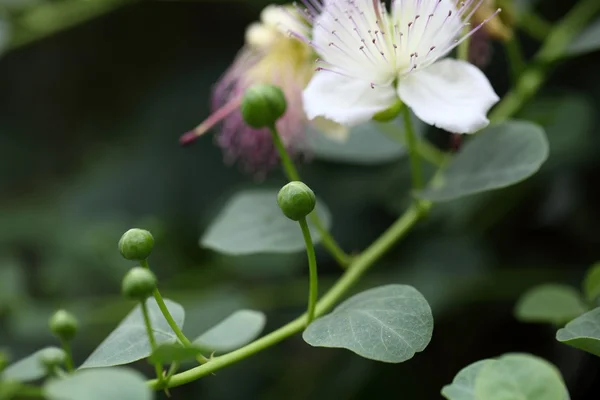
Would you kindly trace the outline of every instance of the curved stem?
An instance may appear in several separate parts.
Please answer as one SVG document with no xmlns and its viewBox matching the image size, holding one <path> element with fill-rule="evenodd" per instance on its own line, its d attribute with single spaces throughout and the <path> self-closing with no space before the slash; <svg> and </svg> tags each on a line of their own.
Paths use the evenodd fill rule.
<svg viewBox="0 0 600 400">
<path fill-rule="evenodd" d="M 309 268 L 309 291 L 307 315 L 307 326 L 315 319 L 315 310 L 318 297 L 318 278 L 316 258 L 313 244 L 309 228 L 305 218 L 299 220 L 306 246 Z"/>
<path fill-rule="evenodd" d="M 163 298 L 157 287 L 153 292 L 153 296 L 159 308 L 165 319 L 170 327 L 182 344 L 186 347 L 192 346 L 191 341 L 185 336 L 180 328 L 177 324 L 165 303 Z M 205 356 L 199 355 L 197 360 L 202 363 L 209 361 Z M 140 262 L 142 267 L 149 269 L 149 265 L 147 259 Z"/>
<path fill-rule="evenodd" d="M 342 249 L 325 227 L 321 219 L 315 211 L 308 216 L 320 235 L 322 244 L 336 260 L 340 266 L 345 267 L 349 264 L 350 258 Z M 297 170 L 281 140 L 280 136 L 276 127 L 272 126 L 270 130 L 273 142 L 279 154 L 283 168 L 288 180 L 293 181 L 300 181 L 301 179 Z"/>
<path fill-rule="evenodd" d="M 411 169 L 412 183 L 413 190 L 419 190 L 423 188 L 423 177 L 420 156 L 416 146 L 418 142 L 411 118 L 410 111 L 406 105 L 402 106 L 406 140 L 409 156 L 410 165 Z"/>
<path fill-rule="evenodd" d="M 157 347 L 157 345 L 152 328 L 151 323 L 149 316 L 148 309 L 146 302 L 146 300 L 140 301 L 140 303 L 147 334 L 153 354 Z M 160 363 L 155 363 L 154 365 L 158 381 L 162 383 L 162 367 Z"/>
<path fill-rule="evenodd" d="M 61 340 L 61 344 L 64 351 L 66 355 L 65 366 L 68 372 L 73 372 L 74 370 L 74 365 L 72 355 L 72 349 L 70 344 L 69 341 L 65 340 Z"/>
<path fill-rule="evenodd" d="M 432 203 L 422 202 L 419 206 L 413 205 L 385 232 L 368 248 L 361 254 L 355 258 L 351 265 L 338 281 L 332 286 L 316 305 L 315 317 L 321 316 L 335 305 L 376 261 L 380 259 L 386 252 L 412 228 L 422 215 L 421 208 L 430 208 Z M 214 358 L 210 362 L 172 376 L 167 387 L 180 386 L 198 379 L 237 362 L 274 345 L 304 329 L 306 320 L 306 313 L 291 322 L 245 346 L 228 354 Z M 157 380 L 152 380 L 147 383 L 154 389 L 164 389 L 163 384 Z"/>
</svg>

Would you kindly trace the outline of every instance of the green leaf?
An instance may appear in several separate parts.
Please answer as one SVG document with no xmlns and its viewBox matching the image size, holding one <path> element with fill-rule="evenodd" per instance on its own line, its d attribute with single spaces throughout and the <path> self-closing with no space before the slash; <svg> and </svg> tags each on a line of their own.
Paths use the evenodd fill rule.
<svg viewBox="0 0 600 400">
<path fill-rule="evenodd" d="M 131 363 L 150 356 L 151 348 L 148 339 L 140 305 L 138 305 L 110 334 L 94 351 L 79 369 L 99 367 L 106 367 Z M 177 342 L 177 337 L 171 329 L 162 314 L 155 300 L 151 297 L 147 302 L 149 315 L 157 344 Z M 185 313 L 182 306 L 172 301 L 165 299 L 166 304 L 178 327 L 182 328 L 184 321 Z"/>
<path fill-rule="evenodd" d="M 201 246 L 223 253 L 234 255 L 243 255 L 259 253 L 287 253 L 304 251 L 305 243 L 300 229 L 297 223 L 284 216 L 277 204 L 277 190 L 248 190 L 236 194 L 224 207 L 213 223 L 204 234 L 200 241 Z M 328 229 L 331 225 L 331 218 L 328 210 L 321 201 L 317 199 L 316 211 L 321 217 Z M 314 244 L 320 241 L 320 235 L 308 219 Z"/>
<path fill-rule="evenodd" d="M 503 188 L 520 182 L 537 172 L 548 156 L 549 149 L 547 140 L 542 128 L 530 122 L 513 120 L 497 125 L 490 126 L 467 142 L 464 147 L 430 187 L 416 194 L 421 198 L 433 201 L 446 201 L 482 192 Z"/>
<path fill-rule="evenodd" d="M 583 284 L 583 289 L 586 299 L 590 302 L 594 302 L 600 295 L 600 263 L 596 263 L 596 264 L 589 268 L 584 279 Z"/>
<path fill-rule="evenodd" d="M 158 346 L 156 350 L 151 355 L 148 360 L 151 363 L 170 364 L 174 362 L 179 362 L 192 360 L 202 353 L 202 348 L 198 346 L 183 347 L 183 345 L 178 342 L 176 343 L 164 343 Z"/>
<path fill-rule="evenodd" d="M 567 47 L 565 54 L 567 56 L 576 56 L 600 50 L 600 19 L 598 19 L 592 23 Z"/>
<path fill-rule="evenodd" d="M 362 165 L 375 165 L 397 160 L 406 154 L 405 145 L 385 134 L 383 129 L 392 131 L 399 138 L 404 138 L 404 125 L 402 119 L 397 119 L 385 125 L 372 121 L 352 128 L 344 140 L 336 140 L 325 134 L 317 131 L 313 128 L 308 131 L 309 144 L 317 158 L 324 160 L 342 163 Z M 424 124 L 414 116 L 413 121 L 418 135 L 423 131 Z"/>
<path fill-rule="evenodd" d="M 556 337 L 558 341 L 600 357 L 600 307 L 582 315 L 570 322 L 563 328 L 558 330 Z"/>
<path fill-rule="evenodd" d="M 425 298 L 415 288 L 405 285 L 387 285 L 362 292 L 345 301 L 332 312 L 310 324 L 303 334 L 303 338 L 308 344 L 318 347 L 346 348 L 363 357 L 379 361 L 397 363 L 409 360 L 417 352 L 423 351 L 431 340 L 433 329 L 433 318 L 431 310 Z"/>
<path fill-rule="evenodd" d="M 266 322 L 266 318 L 264 314 L 260 312 L 251 310 L 238 310 L 224 320 L 195 339 L 194 343 L 204 349 L 220 353 L 224 353 L 232 351 L 241 347 L 258 337 L 264 328 Z"/>
<path fill-rule="evenodd" d="M 475 399 L 496 400 L 564 400 L 568 398 L 567 391 L 560 373 L 556 367 L 545 360 L 533 355 L 514 353 L 504 355 L 497 359 L 485 363 L 477 375 L 475 382 Z"/>
<path fill-rule="evenodd" d="M 8 366 L 2 373 L 2 377 L 6 379 L 15 380 L 21 382 L 27 382 L 36 380 L 44 377 L 47 375 L 46 370 L 39 359 L 39 355 L 47 349 L 52 347 L 46 347 L 46 348 L 39 350 L 28 356 Z"/>
<path fill-rule="evenodd" d="M 455 377 L 452 383 L 443 387 L 441 393 L 447 400 L 476 400 L 475 393 L 475 383 L 477 375 L 486 364 L 494 360 L 485 359 L 476 362 L 462 369 Z"/>
<path fill-rule="evenodd" d="M 588 310 L 581 296 L 577 290 L 570 286 L 558 284 L 543 284 L 535 287 L 526 292 L 519 300 L 515 308 L 515 315 L 518 320 L 525 322 L 532 322 L 551 323 L 559 325 L 563 324 L 580 315 Z"/>
<path fill-rule="evenodd" d="M 46 397 L 51 400 L 150 400 L 154 398 L 154 394 L 150 388 L 146 383 L 144 376 L 138 372 L 128 368 L 117 367 L 119 368 L 106 368 L 78 371 L 74 374 L 61 379 L 53 379 L 48 381 L 43 387 Z"/>
</svg>

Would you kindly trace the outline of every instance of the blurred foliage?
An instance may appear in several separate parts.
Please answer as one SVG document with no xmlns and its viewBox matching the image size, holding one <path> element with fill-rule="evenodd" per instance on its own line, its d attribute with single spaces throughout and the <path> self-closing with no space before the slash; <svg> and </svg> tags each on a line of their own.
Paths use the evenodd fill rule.
<svg viewBox="0 0 600 400">
<path fill-rule="evenodd" d="M 119 281 L 131 264 L 121 260 L 116 244 L 123 231 L 135 226 L 153 231 L 157 245 L 150 261 L 159 278 L 164 295 L 186 306 L 186 332 L 202 332 L 239 308 L 259 309 L 267 314 L 267 333 L 304 309 L 306 286 L 305 255 L 223 256 L 199 247 L 199 238 L 231 195 L 247 187 L 275 188 L 285 181 L 278 171 L 263 182 L 254 182 L 234 167 L 224 165 L 220 151 L 206 136 L 191 148 L 181 149 L 177 137 L 207 116 L 210 90 L 243 42 L 243 32 L 267 1 L 230 1 L 0 0 L 0 44 L 7 43 L 0 64 L 0 305 L 0 347 L 9 347 L 16 359 L 52 342 L 46 320 L 58 305 L 74 312 L 82 322 L 82 333 L 75 341 L 76 362 L 81 363 L 133 306 L 119 297 Z M 560 368 L 574 399 L 593 399 L 600 390 L 598 360 L 554 341 L 553 331 L 545 326 L 519 324 L 511 314 L 518 296 L 532 286 L 553 281 L 578 286 L 587 267 L 599 258 L 600 193 L 597 183 L 600 166 L 600 76 L 597 72 L 600 54 L 592 52 L 558 66 L 546 88 L 518 115 L 546 126 L 550 142 L 550 159 L 536 176 L 512 188 L 443 203 L 359 285 L 364 289 L 386 283 L 412 284 L 422 292 L 432 307 L 435 323 L 432 344 L 407 365 L 388 365 L 357 358 L 348 351 L 310 348 L 298 337 L 199 382 L 171 391 L 180 398 L 235 399 L 295 399 L 318 398 L 354 399 L 386 395 L 402 384 L 407 398 L 434 399 L 460 369 L 476 360 L 522 350 L 545 357 Z M 301 168 L 302 176 L 331 209 L 334 234 L 348 252 L 364 249 L 405 208 L 410 180 L 402 156 L 371 165 L 352 165 L 340 160 L 317 159 Z M 494 44 L 491 64 L 486 70 L 500 94 L 509 88 L 504 50 Z M 539 13 L 551 23 L 572 6 L 573 1 L 539 1 Z M 318 249 L 323 289 L 340 274 L 330 257 Z M 449 135 L 432 129 L 426 135 L 444 148 L 450 145 Z M 534 53 L 538 42 L 519 31 L 526 55 Z M 151 367 L 141 362 L 139 367 L 147 373 Z"/>
</svg>

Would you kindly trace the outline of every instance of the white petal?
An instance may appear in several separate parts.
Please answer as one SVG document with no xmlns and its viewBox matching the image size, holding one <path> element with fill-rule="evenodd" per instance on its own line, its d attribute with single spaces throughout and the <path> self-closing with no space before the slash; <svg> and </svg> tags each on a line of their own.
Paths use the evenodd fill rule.
<svg viewBox="0 0 600 400">
<path fill-rule="evenodd" d="M 303 100 L 305 112 L 309 120 L 322 117 L 346 126 L 354 126 L 369 120 L 377 113 L 388 108 L 396 102 L 397 96 L 392 85 L 371 87 L 369 82 L 361 80 L 348 78 L 332 72 L 324 71 L 319 71 L 313 77 L 303 93 Z"/>
<path fill-rule="evenodd" d="M 425 122 L 453 133 L 473 133 L 488 125 L 487 112 L 499 99 L 487 78 L 478 68 L 464 61 L 449 59 L 444 59 L 420 71 L 410 73 L 400 79 L 398 86 L 398 94 L 401 100 L 412 109 L 416 116 Z"/>
</svg>

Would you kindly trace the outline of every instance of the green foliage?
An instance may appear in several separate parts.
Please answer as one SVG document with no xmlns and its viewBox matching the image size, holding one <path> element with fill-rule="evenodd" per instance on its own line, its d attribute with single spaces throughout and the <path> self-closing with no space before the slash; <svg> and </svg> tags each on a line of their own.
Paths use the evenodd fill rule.
<svg viewBox="0 0 600 400">
<path fill-rule="evenodd" d="M 266 316 L 261 312 L 250 310 L 240 310 L 235 312 L 219 323 L 198 337 L 193 342 L 202 348 L 213 352 L 222 353 L 226 353 L 237 349 L 250 342 L 260 335 L 266 323 Z"/>
<path fill-rule="evenodd" d="M 181 362 L 195 359 L 201 354 L 204 349 L 199 346 L 188 346 L 184 347 L 181 343 L 177 342 L 178 343 L 164 343 L 158 346 L 152 353 L 148 359 L 149 363 L 170 364 L 174 362 Z"/>
<path fill-rule="evenodd" d="M 568 56 L 577 56 L 596 51 L 600 49 L 600 19 L 597 20 L 588 26 L 569 46 L 565 55 Z"/>
<path fill-rule="evenodd" d="M 46 347 L 8 366 L 2 374 L 3 379 L 15 380 L 21 382 L 25 382 L 34 381 L 47 375 L 47 370 L 40 361 L 40 355 L 44 353 L 48 349 L 53 347 Z"/>
<path fill-rule="evenodd" d="M 484 359 L 476 362 L 462 369 L 455 377 L 452 383 L 443 387 L 441 393 L 447 400 L 477 400 L 475 396 L 475 384 L 477 376 L 483 367 L 487 364 L 495 360 Z"/>
<path fill-rule="evenodd" d="M 442 390 L 442 395 L 449 400 L 568 400 L 569 396 L 565 385 L 559 371 L 555 366 L 540 358 L 529 354 L 519 353 L 509 353 L 494 359 L 487 359 L 476 362 L 462 369 L 456 376 L 451 384 L 445 386 Z"/>
<path fill-rule="evenodd" d="M 548 156 L 548 143 L 542 128 L 530 122 L 515 120 L 492 126 L 485 129 L 470 140 L 430 186 L 417 195 L 421 198 L 433 201 L 446 201 L 486 191 L 503 188 L 518 183 L 536 173 Z"/>
<path fill-rule="evenodd" d="M 105 368 L 79 371 L 72 375 L 61 379 L 51 379 L 43 387 L 45 396 L 50 400 L 149 400 L 154 399 L 154 394 L 147 384 L 143 375 L 136 371 L 126 368 L 119 367 L 117 368 Z"/>
<path fill-rule="evenodd" d="M 552 323 L 558 325 L 562 325 L 587 311 L 587 307 L 579 292 L 571 286 L 558 284 L 544 284 L 533 288 L 526 292 L 520 299 L 515 308 L 515 314 L 518 319 L 524 322 L 533 322 Z"/>
<path fill-rule="evenodd" d="M 587 272 L 583 282 L 583 291 L 588 302 L 594 303 L 600 295 L 600 263 L 597 263 L 590 268 Z"/>
<path fill-rule="evenodd" d="M 600 307 L 582 315 L 570 322 L 556 333 L 556 339 L 561 342 L 590 353 L 600 357 Z"/>
<path fill-rule="evenodd" d="M 251 190 L 238 193 L 227 203 L 200 240 L 202 246 L 220 252 L 233 255 L 239 255 L 259 253 L 283 253 L 304 251 L 305 245 L 301 232 L 296 224 L 287 219 L 281 212 L 277 204 L 277 191 L 267 190 Z M 330 212 L 318 198 L 316 211 L 325 222 L 327 229 L 331 226 Z M 311 234 L 315 243 L 320 242 L 320 235 L 310 222 Z"/>
<path fill-rule="evenodd" d="M 483 400 L 512 400 L 516 399 L 529 400 L 563 400 L 568 399 L 567 390 L 558 369 L 553 365 L 538 357 L 527 354 L 520 354 L 516 353 L 503 355 L 496 360 L 485 363 L 477 375 L 475 382 L 475 398 Z"/>
<path fill-rule="evenodd" d="M 363 357 L 383 362 L 398 363 L 411 359 L 415 353 L 423 351 L 430 342 L 433 330 L 433 318 L 430 307 L 424 297 L 413 287 L 402 285 L 387 285 L 362 292 L 345 301 L 331 313 L 313 322 L 303 333 L 303 339 L 309 344 L 316 347 L 346 348 Z"/>
<path fill-rule="evenodd" d="M 94 351 L 80 367 L 79 369 L 99 367 L 108 367 L 132 363 L 150 356 L 152 352 L 148 338 L 140 305 L 138 305 L 109 335 Z M 146 302 L 155 338 L 158 344 L 169 343 L 175 343 L 178 339 L 162 314 L 155 300 L 151 297 Z M 184 309 L 178 303 L 165 299 L 166 304 L 178 327 L 183 327 L 185 315 Z"/>
</svg>

